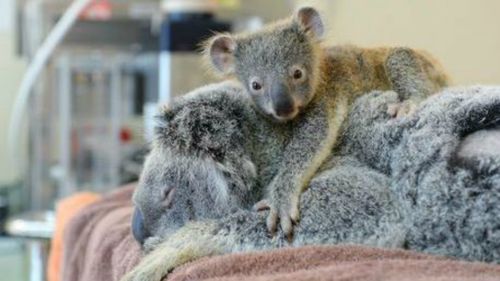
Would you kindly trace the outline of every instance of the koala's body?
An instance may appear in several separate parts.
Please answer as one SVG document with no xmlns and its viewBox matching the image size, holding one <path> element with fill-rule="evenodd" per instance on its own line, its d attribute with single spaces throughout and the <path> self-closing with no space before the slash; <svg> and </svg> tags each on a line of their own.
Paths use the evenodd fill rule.
<svg viewBox="0 0 500 281">
<path fill-rule="evenodd" d="M 487 154 L 464 155 L 470 134 L 494 126 L 500 129 L 500 89 L 450 90 L 439 97 L 429 99 L 414 117 L 393 122 L 386 111 L 387 105 L 398 101 L 397 93 L 391 92 L 376 92 L 358 99 L 345 122 L 339 143 L 334 153 L 320 168 L 300 198 L 301 222 L 295 227 L 293 246 L 317 244 L 359 243 L 384 247 L 397 247 L 477 261 L 500 262 L 499 222 L 500 206 L 500 156 L 492 146 Z M 247 209 L 272 179 L 279 167 L 289 129 L 269 130 L 274 125 L 255 112 L 242 89 L 224 83 L 200 89 L 176 103 L 162 114 L 152 150 L 146 161 L 142 177 L 134 195 L 136 209 L 133 227 L 136 238 L 151 251 L 122 281 L 159 281 L 174 268 L 187 262 L 206 256 L 244 251 L 272 249 L 287 245 L 283 235 L 270 240 L 266 224 L 266 212 L 254 212 Z M 484 143 L 476 142 L 476 147 Z"/>
<path fill-rule="evenodd" d="M 292 18 L 272 24 L 260 31 L 239 35 L 219 34 L 208 41 L 205 52 L 207 59 L 217 73 L 223 76 L 236 78 L 247 91 L 254 105 L 262 115 L 278 122 L 289 123 L 292 128 L 281 162 L 273 179 L 267 187 L 265 199 L 255 205 L 256 209 L 270 209 L 267 225 L 272 234 L 276 231 L 278 219 L 284 232 L 291 236 L 293 229 L 293 223 L 299 219 L 299 201 L 300 195 L 318 169 L 329 155 L 336 142 L 340 128 L 351 105 L 357 97 L 372 90 L 393 90 L 399 94 L 399 101 L 387 109 L 391 115 L 397 116 L 411 113 L 420 101 L 448 85 L 448 78 L 437 62 L 426 53 L 407 48 L 376 48 L 370 49 L 351 46 L 325 47 L 320 42 L 324 32 L 323 24 L 318 12 L 312 8 L 305 7 L 299 10 Z"/>
<path fill-rule="evenodd" d="M 243 251 L 273 249 L 288 245 L 296 246 L 318 244 L 354 243 L 385 247 L 400 247 L 404 240 L 404 233 L 398 230 L 399 215 L 388 187 L 390 183 L 386 176 L 363 166 L 351 157 L 332 158 L 328 163 L 342 161 L 345 165 L 338 169 L 326 168 L 313 179 L 301 197 L 302 220 L 296 227 L 291 245 L 282 232 L 274 238 L 270 238 L 266 223 L 267 212 L 254 212 L 250 207 L 260 199 L 265 188 L 273 179 L 280 167 L 293 126 L 271 122 L 257 112 L 241 87 L 230 82 L 224 82 L 199 89 L 178 100 L 161 114 L 152 149 L 147 158 L 139 184 L 134 195 L 135 210 L 133 231 L 134 235 L 149 253 L 135 270 L 129 273 L 123 280 L 159 280 L 173 268 L 184 263 L 204 256 Z"/>
</svg>

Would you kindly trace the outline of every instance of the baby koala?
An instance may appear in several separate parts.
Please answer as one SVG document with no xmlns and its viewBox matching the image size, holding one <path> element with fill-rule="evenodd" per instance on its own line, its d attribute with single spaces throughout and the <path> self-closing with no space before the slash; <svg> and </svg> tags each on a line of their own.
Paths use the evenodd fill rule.
<svg viewBox="0 0 500 281">
<path fill-rule="evenodd" d="M 407 48 L 375 48 L 371 49 L 348 46 L 327 47 L 322 45 L 321 40 L 324 34 L 324 24 L 319 14 L 314 8 L 305 7 L 300 9 L 290 18 L 269 25 L 257 32 L 236 35 L 226 34 L 219 34 L 208 40 L 205 49 L 205 56 L 215 73 L 227 78 L 236 78 L 246 90 L 254 105 L 262 115 L 278 122 L 289 122 L 291 127 L 291 134 L 284 151 L 284 156 L 272 180 L 265 190 L 266 194 L 265 199 L 254 206 L 259 210 L 269 208 L 270 212 L 267 221 L 268 230 L 272 233 L 276 231 L 278 219 L 283 230 L 287 235 L 292 236 L 293 224 L 299 220 L 299 197 L 303 190 L 331 152 L 337 140 L 340 128 L 351 105 L 357 97 L 373 90 L 393 90 L 399 94 L 400 102 L 388 107 L 390 114 L 399 116 L 411 113 L 420 101 L 448 85 L 448 78 L 437 62 L 425 53 Z"/>
</svg>

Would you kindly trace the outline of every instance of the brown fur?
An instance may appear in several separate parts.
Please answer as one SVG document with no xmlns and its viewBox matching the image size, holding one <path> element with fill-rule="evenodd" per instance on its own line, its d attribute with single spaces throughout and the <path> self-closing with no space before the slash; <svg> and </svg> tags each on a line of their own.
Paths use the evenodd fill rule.
<svg viewBox="0 0 500 281">
<path fill-rule="evenodd" d="M 318 49 L 322 54 L 323 59 L 321 67 L 321 80 L 322 88 L 317 90 L 317 96 L 321 94 L 332 95 L 341 95 L 349 98 L 349 105 L 358 97 L 373 90 L 395 90 L 393 84 L 388 76 L 387 62 L 389 57 L 395 52 L 399 50 L 405 50 L 414 55 L 416 61 L 424 76 L 428 78 L 428 91 L 425 95 L 436 93 L 443 88 L 448 86 L 450 80 L 438 61 L 425 52 L 408 48 L 388 47 L 366 48 L 359 47 L 352 45 L 346 45 Z"/>
</svg>

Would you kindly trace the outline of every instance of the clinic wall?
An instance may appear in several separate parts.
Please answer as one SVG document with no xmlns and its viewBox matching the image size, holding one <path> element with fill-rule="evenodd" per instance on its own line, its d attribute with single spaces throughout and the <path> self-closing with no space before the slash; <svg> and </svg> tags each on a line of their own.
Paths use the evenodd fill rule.
<svg viewBox="0 0 500 281">
<path fill-rule="evenodd" d="M 500 18 L 498 14 L 500 10 L 500 1 L 494 0 L 382 0 L 283 0 L 279 4 L 294 2 L 298 5 L 311 4 L 319 8 L 324 14 L 328 26 L 328 43 L 352 43 L 366 46 L 389 45 L 401 45 L 427 49 L 439 58 L 450 74 L 456 84 L 466 85 L 475 84 L 500 84 Z M 4 129 L 0 131 L 0 185 L 14 179 L 19 175 L 8 159 L 6 144 L 6 131 L 13 100 L 25 66 L 15 54 L 14 47 L 14 37 L 12 29 L 12 7 L 14 0 L 0 0 L 0 128 Z M 266 0 L 269 5 L 276 0 Z"/>
<path fill-rule="evenodd" d="M 309 3 L 319 8 L 324 14 L 327 21 L 328 33 L 328 41 L 332 43 L 349 43 L 367 46 L 388 45 L 401 45 L 427 49 L 439 59 L 448 71 L 456 84 L 462 85 L 479 84 L 500 84 L 500 0 L 417 0 L 319 0 L 305 1 L 297 0 L 298 5 Z"/>
<path fill-rule="evenodd" d="M 14 167 L 9 159 L 7 147 L 7 133 L 8 123 L 14 98 L 24 70 L 24 64 L 21 60 L 15 53 L 15 38 L 13 32 L 12 18 L 13 12 L 12 0 L 0 0 L 0 129 L 0 186 L 9 183 L 14 180 L 19 176 L 19 171 Z"/>
</svg>

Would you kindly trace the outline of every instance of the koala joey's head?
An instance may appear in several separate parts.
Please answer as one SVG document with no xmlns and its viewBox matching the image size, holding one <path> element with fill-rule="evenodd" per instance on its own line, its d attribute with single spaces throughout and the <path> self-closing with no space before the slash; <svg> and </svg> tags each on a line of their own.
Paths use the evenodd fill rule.
<svg viewBox="0 0 500 281">
<path fill-rule="evenodd" d="M 288 121 L 297 116 L 300 112 L 313 98 L 320 76 L 321 49 L 319 44 L 324 32 L 324 26 L 320 15 L 314 8 L 305 7 L 298 10 L 292 18 L 269 26 L 259 31 L 242 35 L 219 34 L 208 40 L 205 49 L 205 57 L 216 73 L 225 76 L 234 76 L 243 84 L 252 98 L 255 105 L 260 111 L 278 121 Z"/>
</svg>

